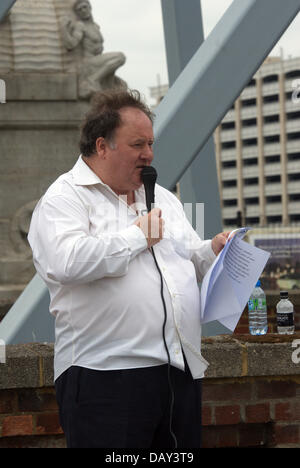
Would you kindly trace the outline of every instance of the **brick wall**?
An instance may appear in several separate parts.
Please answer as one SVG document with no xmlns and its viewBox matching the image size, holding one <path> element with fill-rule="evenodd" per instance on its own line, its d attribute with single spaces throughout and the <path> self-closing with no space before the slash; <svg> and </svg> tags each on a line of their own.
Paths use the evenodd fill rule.
<svg viewBox="0 0 300 468">
<path fill-rule="evenodd" d="M 0 364 L 0 448 L 8 447 L 13 448 L 32 448 L 36 447 L 47 448 L 56 448 L 65 447 L 65 438 L 59 423 L 58 411 L 53 384 L 53 344 L 7 345 L 6 349 L 6 364 Z"/>
<path fill-rule="evenodd" d="M 267 335 L 263 337 L 252 337 L 248 335 L 227 335 L 203 339 L 203 354 L 211 364 L 203 381 L 203 448 L 226 447 L 300 447 L 300 364 L 293 363 L 291 354 L 297 350 L 292 347 L 293 340 L 300 339 L 300 332 L 292 336 Z M 53 344 L 36 344 L 12 345 L 7 346 L 6 364 L 0 364 L 0 448 L 9 447 L 40 447 L 44 448 L 65 447 L 65 439 L 59 424 L 58 412 L 53 385 Z"/>
<path fill-rule="evenodd" d="M 292 353 L 297 353 L 297 348 L 292 347 L 294 340 L 298 339 L 300 345 L 300 332 L 292 336 L 267 335 L 263 337 L 252 337 L 248 335 L 238 335 L 209 338 L 205 340 L 204 353 L 209 361 L 214 363 L 207 372 L 203 387 L 203 447 L 209 448 L 214 447 L 300 447 L 300 363 L 296 364 L 292 362 Z M 300 358 L 300 352 L 296 355 Z"/>
</svg>

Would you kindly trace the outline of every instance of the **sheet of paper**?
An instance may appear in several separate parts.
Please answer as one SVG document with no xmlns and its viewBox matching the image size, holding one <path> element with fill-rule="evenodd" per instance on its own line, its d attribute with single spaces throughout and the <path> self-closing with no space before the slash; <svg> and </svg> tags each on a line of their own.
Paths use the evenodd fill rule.
<svg viewBox="0 0 300 468">
<path fill-rule="evenodd" d="M 253 289 L 263 270 L 269 258 L 270 253 L 249 244 L 242 240 L 243 237 L 250 228 L 241 228 L 232 232 L 226 244 L 203 279 L 201 290 L 201 319 L 202 323 L 206 323 L 217 320 L 233 332 L 245 307 Z"/>
<path fill-rule="evenodd" d="M 223 268 L 223 259 L 231 243 L 233 234 L 238 235 L 238 237 L 242 238 L 250 228 L 244 228 L 236 229 L 229 234 L 228 240 L 224 247 L 213 263 L 203 279 L 201 289 L 201 319 L 204 324 L 204 313 L 207 299 L 210 295 L 211 291 L 216 280 L 220 274 Z"/>
</svg>

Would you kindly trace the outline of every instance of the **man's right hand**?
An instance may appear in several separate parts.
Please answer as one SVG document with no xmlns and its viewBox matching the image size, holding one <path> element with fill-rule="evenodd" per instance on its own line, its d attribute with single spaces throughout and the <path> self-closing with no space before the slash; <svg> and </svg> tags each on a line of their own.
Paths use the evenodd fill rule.
<svg viewBox="0 0 300 468">
<path fill-rule="evenodd" d="M 134 224 L 138 226 L 143 232 L 147 240 L 148 248 L 150 248 L 154 245 L 158 243 L 163 237 L 164 221 L 161 217 L 161 210 L 158 208 L 154 208 L 146 215 L 140 217 L 136 220 Z"/>
</svg>

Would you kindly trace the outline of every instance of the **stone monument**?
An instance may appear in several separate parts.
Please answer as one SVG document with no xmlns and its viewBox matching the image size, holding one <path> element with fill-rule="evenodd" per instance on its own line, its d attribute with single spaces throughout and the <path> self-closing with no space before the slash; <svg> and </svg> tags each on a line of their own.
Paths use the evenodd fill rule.
<svg viewBox="0 0 300 468">
<path fill-rule="evenodd" d="M 73 7 L 76 17 L 75 21 L 71 16 L 64 17 L 61 22 L 62 43 L 69 54 L 69 58 L 73 58 L 70 52 L 74 51 L 73 62 L 70 67 L 72 71 L 74 62 L 78 76 L 79 90 L 79 97 L 84 98 L 89 97 L 93 92 L 112 87 L 118 86 L 122 87 L 127 85 L 124 81 L 114 75 L 116 69 L 125 63 L 125 57 L 123 53 L 115 52 L 103 53 L 103 37 L 97 24 L 93 22 L 89 0 L 76 0 Z"/>
<path fill-rule="evenodd" d="M 0 184 L 0 321 L 2 308 L 13 302 L 35 274 L 27 237 L 32 212 L 37 201 L 59 174 L 69 170 L 78 158 L 79 125 L 89 106 L 89 101 L 94 92 L 113 87 L 126 87 L 126 83 L 115 75 L 116 70 L 126 62 L 123 52 L 103 52 L 103 37 L 98 26 L 93 19 L 89 0 L 17 0 L 9 14 L 0 25 L 0 82 L 6 93 L 5 100 L 0 102 L 0 155 L 1 161 Z"/>
</svg>

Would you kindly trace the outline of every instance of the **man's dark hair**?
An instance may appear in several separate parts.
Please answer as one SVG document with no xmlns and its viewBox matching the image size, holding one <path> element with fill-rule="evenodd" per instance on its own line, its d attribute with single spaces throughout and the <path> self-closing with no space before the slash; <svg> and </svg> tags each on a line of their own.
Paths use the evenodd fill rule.
<svg viewBox="0 0 300 468">
<path fill-rule="evenodd" d="M 148 106 L 142 101 L 140 92 L 136 90 L 121 90 L 120 89 L 96 93 L 93 98 L 91 110 L 86 115 L 81 127 L 81 135 L 79 145 L 81 154 L 86 157 L 93 155 L 96 151 L 96 142 L 97 138 L 102 137 L 111 142 L 113 141 L 114 133 L 117 128 L 122 125 L 121 117 L 119 112 L 122 108 L 131 107 L 138 109 L 145 113 L 153 124 L 154 115 Z"/>
</svg>

